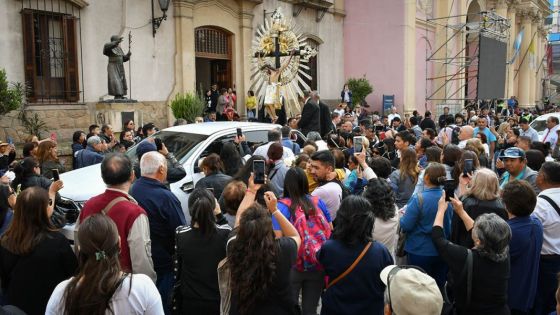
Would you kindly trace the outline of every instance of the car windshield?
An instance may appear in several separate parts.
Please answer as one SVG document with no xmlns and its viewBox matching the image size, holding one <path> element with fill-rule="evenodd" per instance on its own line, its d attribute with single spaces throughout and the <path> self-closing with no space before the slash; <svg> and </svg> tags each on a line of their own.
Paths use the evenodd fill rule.
<svg viewBox="0 0 560 315">
<path fill-rule="evenodd" d="M 536 120 L 531 123 L 531 127 L 536 130 L 536 131 L 540 133 L 544 131 L 547 127 L 546 124 L 546 120 Z"/>
<path fill-rule="evenodd" d="M 178 161 L 182 163 L 185 160 L 195 151 L 194 148 L 205 140 L 209 136 L 203 135 L 190 133 L 167 131 L 162 131 L 157 133 L 149 138 L 160 138 L 167 148 L 169 152 L 172 152 Z M 136 151 L 137 146 L 134 146 L 125 153 L 133 160 L 137 160 Z"/>
</svg>

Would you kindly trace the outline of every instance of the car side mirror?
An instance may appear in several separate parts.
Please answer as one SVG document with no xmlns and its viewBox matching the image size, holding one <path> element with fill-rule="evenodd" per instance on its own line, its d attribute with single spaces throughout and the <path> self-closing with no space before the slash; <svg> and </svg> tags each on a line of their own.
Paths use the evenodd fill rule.
<svg viewBox="0 0 560 315">
<path fill-rule="evenodd" d="M 186 193 L 191 193 L 194 189 L 194 183 L 192 181 L 184 183 L 181 187 L 181 190 Z"/>
</svg>

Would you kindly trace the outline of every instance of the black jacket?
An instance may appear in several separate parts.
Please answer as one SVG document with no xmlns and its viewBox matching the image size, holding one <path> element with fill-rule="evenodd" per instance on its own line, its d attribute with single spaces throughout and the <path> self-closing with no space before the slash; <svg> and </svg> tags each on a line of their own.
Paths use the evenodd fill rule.
<svg viewBox="0 0 560 315">
<path fill-rule="evenodd" d="M 332 130 L 331 125 L 332 127 L 332 122 L 330 110 L 328 106 L 324 103 L 320 101 L 319 103 L 320 115 L 320 129 L 321 129 L 320 133 L 322 137 L 324 137 Z"/>
<path fill-rule="evenodd" d="M 16 152 L 14 151 L 10 151 L 8 155 L 4 155 L 0 156 L 0 176 L 4 174 L 8 169 L 10 164 L 14 161 L 16 156 Z"/>
<path fill-rule="evenodd" d="M 427 117 L 428 118 L 424 118 L 420 124 L 421 129 L 424 130 L 427 128 L 430 128 L 434 130 L 437 130 L 434 122 L 431 118 Z"/>
<path fill-rule="evenodd" d="M 212 174 L 202 178 L 197 182 L 195 188 L 213 188 L 213 193 L 216 199 L 219 199 L 227 183 L 231 181 L 232 177 L 224 174 L 221 171 L 216 173 Z"/>
<path fill-rule="evenodd" d="M 320 117 L 320 108 L 316 103 L 309 99 L 303 108 L 301 118 L 298 123 L 299 128 L 304 135 L 307 135 L 311 131 L 321 132 Z"/>
</svg>

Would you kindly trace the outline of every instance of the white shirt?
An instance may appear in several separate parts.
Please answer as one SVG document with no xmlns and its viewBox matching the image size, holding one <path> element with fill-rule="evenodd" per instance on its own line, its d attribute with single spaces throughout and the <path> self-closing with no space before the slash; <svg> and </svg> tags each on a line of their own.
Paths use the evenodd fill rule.
<svg viewBox="0 0 560 315">
<path fill-rule="evenodd" d="M 110 303 L 114 314 L 131 314 L 162 315 L 164 314 L 161 297 L 154 283 L 148 276 L 141 274 L 132 274 L 132 288 L 131 285 L 131 278 L 129 274 L 124 280 L 122 284 L 114 294 Z M 48 302 L 45 314 L 49 315 L 62 314 L 64 311 L 63 299 L 64 291 L 72 278 L 58 284 L 54 290 Z M 108 310 L 105 314 L 111 314 Z"/>
<path fill-rule="evenodd" d="M 460 149 L 464 149 L 466 146 L 468 140 L 461 140 L 458 144 L 458 146 Z"/>
<path fill-rule="evenodd" d="M 539 141 L 538 133 L 537 132 L 534 128 L 530 127 L 526 130 L 528 131 L 524 131 L 523 129 L 520 129 L 520 136 L 526 136 L 530 138 L 532 142 L 536 142 Z"/>
<path fill-rule="evenodd" d="M 543 243 L 541 251 L 541 255 L 551 255 L 553 254 L 560 255 L 560 216 L 554 208 L 550 204 L 548 201 L 541 198 L 537 198 L 537 203 L 533 215 L 540 220 L 543 226 Z M 551 188 L 543 191 L 538 195 L 545 195 L 549 197 L 560 207 L 560 188 Z"/>
<path fill-rule="evenodd" d="M 392 218 L 386 221 L 380 218 L 375 218 L 373 233 L 373 239 L 381 243 L 386 246 L 389 251 L 394 259 L 398 241 L 398 237 L 399 217 L 397 206 L 395 204 L 395 216 Z"/>
<path fill-rule="evenodd" d="M 552 151 L 555 147 L 558 139 L 558 136 L 557 131 L 560 126 L 560 125 L 557 125 L 554 127 L 549 131 L 548 127 L 544 132 L 544 137 L 542 141 L 544 143 L 549 142 L 551 146 L 551 149 Z"/>
<path fill-rule="evenodd" d="M 389 124 L 393 125 L 392 124 L 392 120 L 396 117 L 400 118 L 399 119 L 401 118 L 399 114 L 397 113 L 393 114 L 389 114 L 388 117 Z"/>
<path fill-rule="evenodd" d="M 331 216 L 331 219 L 334 220 L 342 199 L 342 190 L 341 186 L 337 183 L 333 182 L 328 183 L 323 185 L 316 188 L 311 194 L 312 196 L 316 196 L 320 198 L 320 199 L 324 201 Z"/>
<path fill-rule="evenodd" d="M 255 155 L 259 155 L 269 159 L 268 155 L 267 155 L 269 147 L 270 147 L 273 142 L 269 142 L 269 143 L 260 146 L 254 151 L 253 156 Z M 294 154 L 291 149 L 287 148 L 283 146 L 283 153 L 282 160 L 294 158 Z"/>
</svg>

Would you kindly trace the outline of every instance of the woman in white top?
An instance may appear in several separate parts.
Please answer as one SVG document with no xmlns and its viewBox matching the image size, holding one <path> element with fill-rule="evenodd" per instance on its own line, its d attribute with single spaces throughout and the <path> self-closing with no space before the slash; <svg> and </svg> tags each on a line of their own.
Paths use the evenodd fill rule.
<svg viewBox="0 0 560 315">
<path fill-rule="evenodd" d="M 382 178 L 370 179 L 362 196 L 369 200 L 372 205 L 375 218 L 373 233 L 373 239 L 385 245 L 393 257 L 394 260 L 398 239 L 398 235 L 397 231 L 399 226 L 399 219 L 395 202 L 395 195 L 393 190 L 387 181 Z"/>
<path fill-rule="evenodd" d="M 91 315 L 114 314 L 164 314 L 160 295 L 155 285 L 148 276 L 141 274 L 126 274 L 121 271 L 119 260 L 120 244 L 117 228 L 114 222 L 104 214 L 97 214 L 87 218 L 80 226 L 78 237 L 80 246 L 78 255 L 79 265 L 79 271 L 78 275 L 62 282 L 56 287 L 48 302 L 46 314 L 87 314 Z"/>
</svg>

